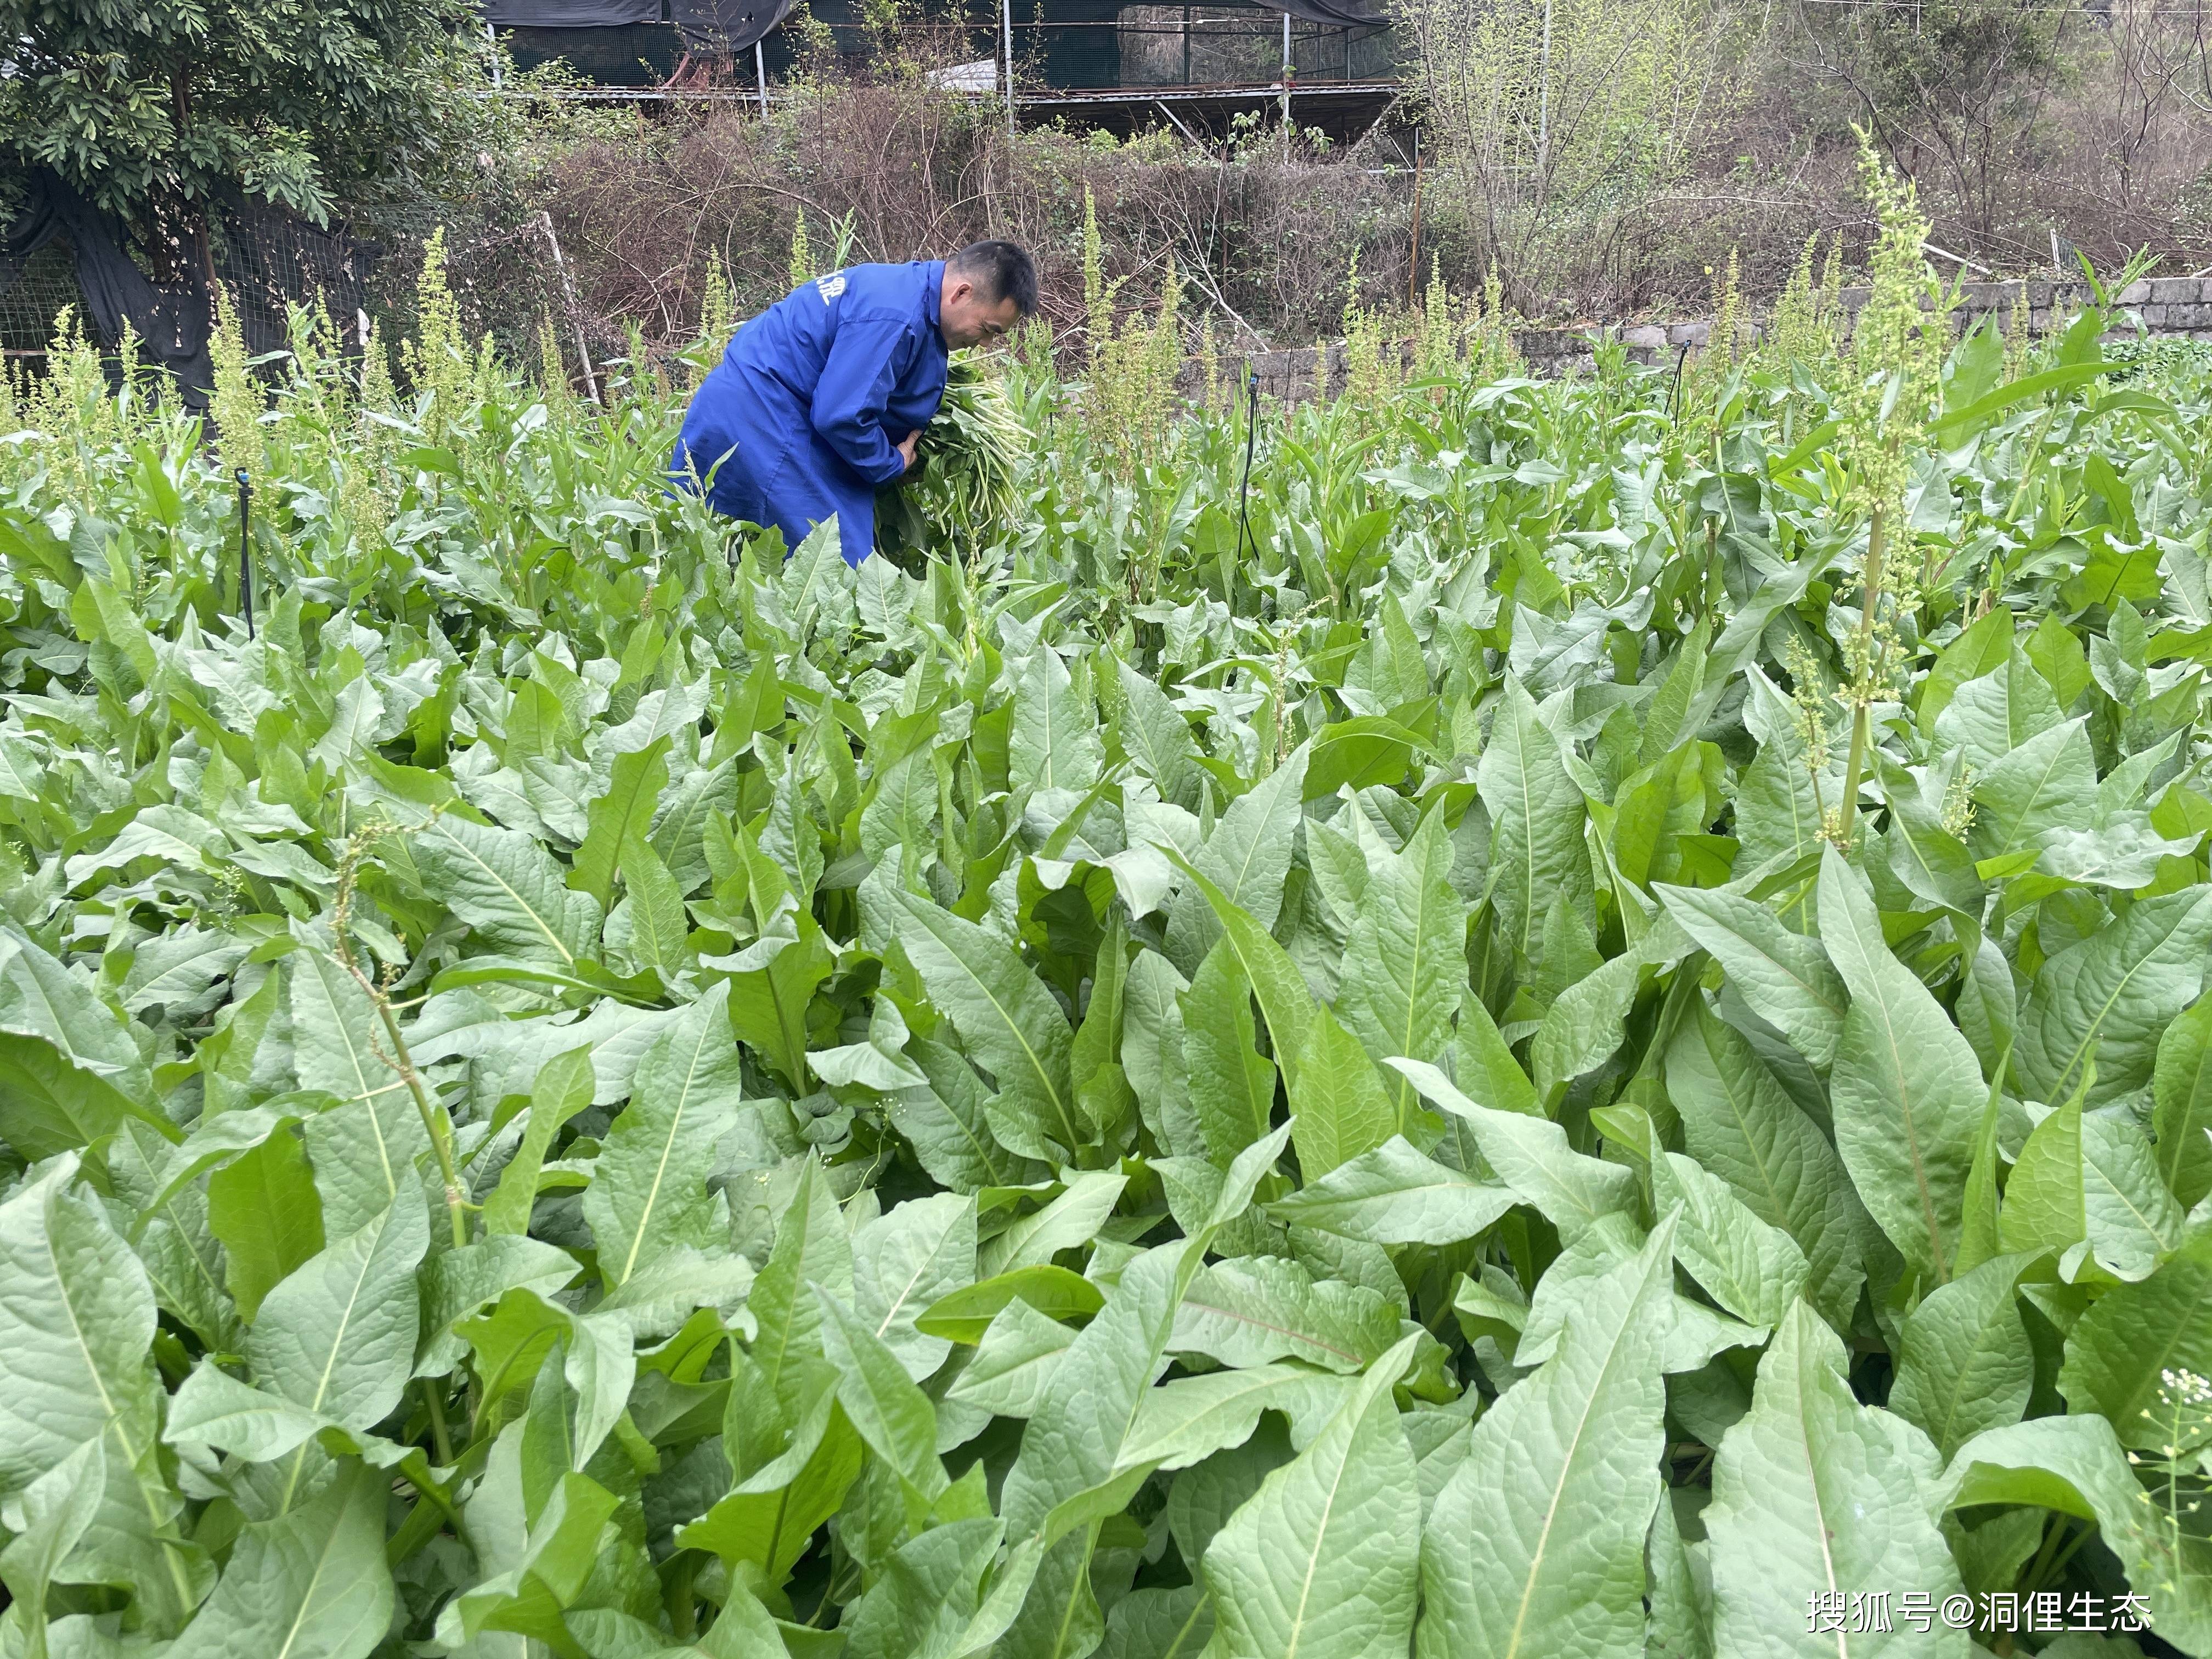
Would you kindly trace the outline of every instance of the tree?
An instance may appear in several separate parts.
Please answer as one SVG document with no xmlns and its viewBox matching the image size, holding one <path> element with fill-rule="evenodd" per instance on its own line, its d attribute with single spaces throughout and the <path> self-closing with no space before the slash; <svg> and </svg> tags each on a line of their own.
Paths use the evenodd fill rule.
<svg viewBox="0 0 2212 1659">
<path fill-rule="evenodd" d="M 1403 0 L 1395 14 L 1413 26 L 1426 134 L 1435 146 L 1443 188 L 1457 197 L 1480 264 L 1497 266 L 1510 300 L 1522 310 L 1546 310 L 1557 292 L 1584 292 L 1601 285 L 1618 239 L 1686 162 L 1693 137 L 1723 112 L 1738 22 L 1731 0 Z"/>
<path fill-rule="evenodd" d="M 440 173 L 469 154 L 491 115 L 473 93 L 483 78 L 472 0 L 0 0 L 0 156 L 19 177 L 0 177 L 0 195 L 27 169 L 44 166 L 119 221 L 159 282 L 187 282 L 210 275 L 210 207 L 240 195 L 284 206 L 320 223 L 349 193 Z M 0 222 L 14 204 L 0 198 Z"/>
<path fill-rule="evenodd" d="M 2089 12 L 2033 0 L 1924 0 L 1875 5 L 1804 4 L 1795 8 L 1800 48 L 1790 56 L 1805 87 L 1842 93 L 1849 118 L 1865 125 L 1897 167 L 1933 200 L 1946 236 L 1971 251 L 2011 263 L 2040 260 L 2045 184 L 2028 165 L 2051 138 L 2045 127 L 2053 97 L 2079 74 L 2073 38 L 2094 28 Z"/>
</svg>

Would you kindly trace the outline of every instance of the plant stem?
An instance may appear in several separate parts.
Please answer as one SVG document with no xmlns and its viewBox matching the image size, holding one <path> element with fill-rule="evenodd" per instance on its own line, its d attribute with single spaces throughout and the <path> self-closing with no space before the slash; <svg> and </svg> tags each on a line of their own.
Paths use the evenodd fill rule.
<svg viewBox="0 0 2212 1659">
<path fill-rule="evenodd" d="M 679 1641 L 694 1641 L 697 1633 L 697 1612 L 694 1586 L 699 1558 L 695 1552 L 684 1551 L 676 1558 L 665 1593 L 665 1601 L 673 1630 Z"/>
<path fill-rule="evenodd" d="M 1874 688 L 1875 623 L 1882 586 L 1886 534 L 1885 513 L 1878 507 L 1870 519 L 1864 573 L 1862 616 L 1858 633 L 1860 657 L 1853 696 L 1853 720 L 1838 817 L 1840 847 L 1848 853 L 1853 836 L 1859 787 L 1870 732 L 1870 710 Z"/>
<path fill-rule="evenodd" d="M 453 1454 L 441 1399 L 432 1377 L 421 1379 L 421 1390 L 428 1417 L 434 1448 L 440 1467 L 450 1468 L 453 1462 Z"/>
<path fill-rule="evenodd" d="M 401 1034 L 389 1000 L 380 987 L 370 983 L 357 968 L 351 970 L 370 995 L 392 1048 L 395 1064 L 409 1090 L 431 1141 L 443 1181 L 453 1244 L 464 1247 L 468 1242 L 466 1206 L 453 1158 L 451 1119 L 431 1102 Z"/>
</svg>

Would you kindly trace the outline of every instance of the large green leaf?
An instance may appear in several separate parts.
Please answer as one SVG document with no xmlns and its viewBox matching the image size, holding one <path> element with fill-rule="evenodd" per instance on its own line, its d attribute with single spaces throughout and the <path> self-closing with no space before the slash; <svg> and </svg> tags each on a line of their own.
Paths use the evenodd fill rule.
<svg viewBox="0 0 2212 1659">
<path fill-rule="evenodd" d="M 567 966 L 593 954 L 597 945 L 602 908 L 591 896 L 568 889 L 561 868 L 542 845 L 521 831 L 496 830 L 448 813 L 432 819 L 416 832 L 410 849 L 428 890 L 492 949 L 526 957 L 550 958 Z"/>
<path fill-rule="evenodd" d="M 2149 1628 L 2185 1651 L 2212 1646 L 2212 1550 L 2197 1533 L 2174 1526 L 2176 1516 L 2145 1495 L 2109 1422 L 2095 1414 L 2041 1418 L 1985 1431 L 1960 1447 L 1945 1470 L 1939 1497 L 1948 1509 L 2015 1504 L 2047 1509 L 2097 1524 L 2101 1542 L 2117 1557 L 2132 1589 L 2148 1601 Z"/>
<path fill-rule="evenodd" d="M 1466 910 L 1449 882 L 1455 849 L 1441 812 L 1431 812 L 1401 852 L 1373 873 L 1347 941 L 1335 1014 L 1377 1064 L 1396 1055 L 1437 1063 L 1450 1045 L 1453 1024 L 1465 988 Z M 1401 1077 L 1392 1081 L 1401 1124 L 1414 1103 L 1413 1085 Z"/>
<path fill-rule="evenodd" d="M 1478 763 L 1477 782 L 1493 825 L 1490 893 L 1502 939 L 1526 956 L 1534 956 L 1544 916 L 1557 896 L 1588 888 L 1588 865 L 1583 841 L 1584 796 L 1566 769 L 1557 737 L 1543 724 L 1534 701 L 1517 679 L 1508 678 L 1504 701 L 1498 707 L 1489 742 Z"/>
<path fill-rule="evenodd" d="M 1365 1048 L 1347 1031 L 1328 1006 L 1316 1006 L 1308 1029 L 1298 1070 L 1288 1092 L 1295 1124 L 1293 1138 L 1302 1170 L 1310 1179 L 1323 1176 L 1381 1147 L 1407 1124 L 1407 1107 L 1387 1093 Z M 1186 1036 L 1186 1050 L 1196 1054 L 1203 1042 L 1195 1029 Z M 1395 1083 L 1410 1092 L 1410 1085 L 1401 1077 Z"/>
<path fill-rule="evenodd" d="M 1405 1654 L 1413 1626 L 1420 1553 L 1420 1504 L 1412 1453 L 1389 1392 L 1414 1346 L 1410 1337 L 1376 1359 L 1301 1456 L 1272 1474 L 1215 1534 L 1204 1556 L 1203 1574 L 1215 1605 L 1216 1631 L 1207 1651 L 1231 1659 L 1395 1659 Z"/>
<path fill-rule="evenodd" d="M 1233 800 L 1192 860 L 1193 867 L 1218 890 L 1223 901 L 1249 914 L 1262 932 L 1272 927 L 1279 916 L 1300 818 L 1308 752 L 1303 744 L 1253 787 Z M 1202 892 L 1185 891 L 1170 908 L 1170 954 L 1182 970 L 1191 972 L 1219 933 L 1221 925 Z"/>
<path fill-rule="evenodd" d="M 302 1136 L 289 1124 L 261 1137 L 249 1150 L 209 1176 L 208 1219 L 210 1231 L 222 1246 L 226 1284 L 241 1316 L 251 1320 L 269 1290 L 321 1249 L 325 1239 L 321 1200 L 305 1153 Z"/>
<path fill-rule="evenodd" d="M 1950 1277 L 1960 1238 L 1964 1187 L 1987 1091 L 1972 1050 L 1918 979 L 1891 954 L 1873 903 L 1842 859 L 1831 849 L 1825 856 L 1818 887 L 1821 937 L 1852 998 L 1838 1047 L 1830 1088 L 1837 1147 L 1866 1206 L 1927 1288 Z"/>
<path fill-rule="evenodd" d="M 1480 1653 L 1510 1659 L 1530 1656 L 1607 1656 L 1639 1650 L 1644 1634 L 1644 1537 L 1662 1490 L 1659 1474 L 1666 1398 L 1658 1357 L 1668 1318 L 1673 1227 L 1662 1224 L 1639 1255 L 1610 1271 L 1591 1287 L 1551 1360 L 1499 1398 L 1476 1424 L 1466 1459 L 1438 1493 L 1422 1534 L 1421 1573 L 1424 1607 L 1415 1646 L 1421 1659 Z"/>
<path fill-rule="evenodd" d="M 1994 1257 L 1933 1291 L 1905 1322 L 1887 1407 L 1927 1434 L 1944 1458 L 1975 1433 L 2020 1419 L 2027 1407 L 2033 1380 L 2034 1357 L 2015 1297 L 2015 1284 L 2030 1257 L 2015 1255 Z"/>
<path fill-rule="evenodd" d="M 642 844 L 649 829 L 657 801 L 667 781 L 668 737 L 663 735 L 642 749 L 617 753 L 612 757 L 606 790 L 592 800 L 588 810 L 588 832 L 576 851 L 568 881 L 576 890 L 590 895 L 603 912 L 612 908 L 615 874 L 634 844 Z"/>
<path fill-rule="evenodd" d="M 875 1455 L 890 1467 L 925 1504 L 941 1495 L 949 1483 L 936 1453 L 938 1423 L 933 1406 L 899 1363 L 896 1356 L 836 1293 L 816 1286 L 816 1297 L 823 1316 L 821 1330 L 827 1354 L 840 1373 L 839 1400 L 843 1410 Z"/>
<path fill-rule="evenodd" d="M 484 1231 L 493 1235 L 520 1234 L 527 1231 L 546 1157 L 564 1122 L 591 1103 L 596 1081 L 588 1048 L 580 1048 L 549 1058 L 539 1067 L 532 1081 L 529 1115 L 519 1146 L 501 1173 L 497 1186 L 484 1206 Z"/>
<path fill-rule="evenodd" d="M 1315 1006 L 1304 977 L 1285 951 L 1267 930 L 1267 925 L 1212 879 L 1204 868 L 1172 856 L 1213 912 L 1221 930 L 1222 942 L 1236 955 L 1266 1019 L 1276 1060 L 1295 1086 Z"/>
<path fill-rule="evenodd" d="M 49 1659 L 51 1650 L 46 1610 L 49 1589 L 62 1565 L 91 1526 L 106 1483 L 101 1439 L 88 1440 L 35 1481 L 19 1498 L 21 1528 L 0 1554 L 0 1580 L 6 1583 L 11 1600 L 5 1618 L 12 1627 L 8 1633 L 26 1659 Z"/>
<path fill-rule="evenodd" d="M 1058 651 L 1046 645 L 1033 653 L 1016 690 L 1008 757 L 1025 787 L 1084 792 L 1097 783 L 1104 757 L 1096 715 L 1076 694 L 1069 672 Z"/>
<path fill-rule="evenodd" d="M 140 1115 L 140 1109 L 104 1077 L 72 1063 L 65 1053 L 46 1039 L 0 1032 L 0 1070 L 9 1079 L 0 1094 L 0 1136 L 27 1158 L 40 1158 L 94 1145 L 113 1133 L 128 1116 Z"/>
<path fill-rule="evenodd" d="M 1816 1067 L 1832 1061 L 1849 1000 L 1844 986 L 1818 941 L 1789 931 L 1770 909 L 1735 893 L 1656 884 L 1654 890 L 1684 931 L 1720 962 L 1729 982 L 1752 1010 L 1788 1036 Z"/>
<path fill-rule="evenodd" d="M 1215 1371 L 1171 1381 L 1152 1389 L 1143 1397 L 1131 1445 L 1125 1449 L 1124 1463 L 1181 1470 L 1224 1449 L 1243 1445 L 1253 1434 L 1264 1411 L 1281 1412 L 1291 1424 L 1294 1443 L 1308 1444 L 1343 1401 L 1347 1385 L 1339 1377 L 1298 1365 L 1277 1364 Z"/>
<path fill-rule="evenodd" d="M 741 1066 L 726 1015 L 726 987 L 719 983 L 659 1034 L 637 1065 L 629 1105 L 614 1124 L 595 1163 L 593 1180 L 584 1198 L 584 1215 L 592 1227 L 602 1275 L 611 1286 L 620 1285 L 657 1255 L 682 1245 L 704 1249 L 726 1239 L 721 1202 L 705 1187 L 717 1142 L 733 1125 L 742 1088 Z"/>
<path fill-rule="evenodd" d="M 2159 1173 L 2175 1198 L 2185 1206 L 2193 1206 L 2212 1190 L 2212 999 L 2201 998 L 2172 1022 L 2158 1041 L 2153 1081 L 2154 1108 L 2152 1120 Z"/>
<path fill-rule="evenodd" d="M 288 960 L 295 1069 L 303 1089 L 325 1091 L 338 1103 L 304 1121 L 303 1127 L 328 1235 L 337 1237 L 354 1231 L 392 1203 L 401 1192 L 422 1193 L 416 1160 L 430 1153 L 429 1132 L 401 1078 L 370 996 L 336 960 L 319 951 L 300 951 Z"/>
<path fill-rule="evenodd" d="M 2121 1285 L 2099 1298 L 2069 1331 L 2058 1384 L 2072 1411 L 2099 1413 L 2110 1420 L 2124 1443 L 2132 1448 L 2154 1449 L 2170 1438 L 2171 1426 L 2160 1409 L 2160 1386 L 2171 1372 L 2212 1377 L 2212 1241 L 2199 1237 L 2142 1282 Z"/>
<path fill-rule="evenodd" d="M 1150 1469 L 1122 1466 L 1145 1393 L 1153 1382 L 1176 1325 L 1178 1305 L 1199 1270 L 1212 1226 L 1182 1243 L 1156 1247 L 1127 1263 L 1104 1306 L 1071 1344 L 1023 1438 L 1020 1454 L 1006 1480 L 1001 1510 L 1011 1538 L 1043 1534 L 1048 1545 L 1076 1527 L 1122 1508 Z M 1229 1174 L 1214 1224 L 1243 1210 L 1256 1183 L 1280 1152 L 1287 1131 L 1279 1130 L 1240 1154 Z"/>
<path fill-rule="evenodd" d="M 2040 732 L 1994 758 L 1974 782 L 1973 793 L 1978 810 L 1972 834 L 1976 856 L 1985 860 L 2039 848 L 2045 837 L 2064 826 L 2088 822 L 2094 814 L 2097 781 L 2093 752 L 2081 720 L 2076 720 Z M 1970 687 L 1948 713 L 1956 714 L 1967 702 Z"/>
<path fill-rule="evenodd" d="M 1714 1465 L 1713 1498 L 1705 1515 L 1711 1549 L 1716 1650 L 1723 1655 L 1792 1655 L 1812 1650 L 1808 1632 L 1808 1595 L 1850 1594 L 1871 1584 L 1925 1595 L 1935 1606 L 1962 1587 L 1924 1492 L 1940 1467 L 1934 1446 L 1903 1419 L 1856 1401 L 1845 1379 L 1843 1343 L 1802 1303 L 1785 1316 L 1760 1364 L 1750 1413 L 1725 1435 Z M 1880 1652 L 1897 1638 L 1888 1632 L 1855 1638 L 1847 1632 L 1823 1632 L 1818 1650 L 1842 1655 Z M 1966 1631 L 1938 1626 L 1923 1644 L 1926 1651 L 1966 1657 L 1971 1648 Z"/>
<path fill-rule="evenodd" d="M 0 1492 L 11 1500 L 89 1442 L 100 1441 L 106 1489 L 77 1547 L 81 1577 L 130 1586 L 149 1625 L 173 1631 L 204 1593 L 205 1558 L 179 1537 L 173 1523 L 182 1504 L 163 1475 L 156 1442 L 161 1391 L 149 1352 L 157 1315 L 153 1291 L 140 1265 L 90 1194 L 74 1189 L 75 1158 L 65 1155 L 0 1204 Z"/>
<path fill-rule="evenodd" d="M 854 1308 L 873 1334 L 895 1353 L 910 1376 L 919 1382 L 936 1370 L 950 1348 L 945 1340 L 921 1333 L 915 1321 L 940 1297 L 974 1280 L 975 1267 L 975 1206 L 971 1200 L 948 1193 L 906 1200 L 860 1229 L 852 1240 Z"/>
<path fill-rule="evenodd" d="M 429 1243 L 428 1221 L 421 1204 L 401 1199 L 356 1232 L 332 1243 L 272 1289 L 261 1304 L 248 1341 L 247 1356 L 257 1382 L 305 1408 L 356 1431 L 370 1428 L 392 1410 L 412 1373 L 419 1320 L 419 1298 L 414 1273 Z"/>
<path fill-rule="evenodd" d="M 796 1416 L 807 1376 L 804 1362 L 818 1350 L 822 1310 L 811 1287 L 817 1283 L 840 1293 L 849 1291 L 852 1281 L 851 1244 L 827 1177 L 817 1161 L 810 1156 L 803 1162 L 798 1188 L 778 1226 L 775 1245 L 754 1285 L 750 1302 L 755 1329 L 750 1354 L 769 1390 L 781 1398 L 787 1412 Z"/>
<path fill-rule="evenodd" d="M 2078 1103 L 2051 1114 L 2031 1133 L 2008 1180 L 1998 1221 L 1998 1236 L 2008 1250 L 2058 1250 L 2061 1274 L 2074 1279 L 2086 1257 L 2118 1278 L 2131 1280 L 2145 1278 L 2182 1240 L 2184 1215 L 2157 1176 L 2152 1149 L 2134 1125 L 2103 1113 L 2087 1113 Z"/>
<path fill-rule="evenodd" d="M 1072 1030 L 1058 1004 L 1006 943 L 981 927 L 902 890 L 898 894 L 897 937 L 931 998 L 952 1022 L 971 1056 L 994 1075 L 1006 1109 L 1032 1117 L 1040 1131 L 1070 1157 L 1083 1140 L 1071 1073 Z"/>
<path fill-rule="evenodd" d="M 1197 772 L 1193 760 L 1197 750 L 1188 723 L 1154 680 L 1143 674 L 1124 659 L 1114 658 L 1122 702 L 1122 712 L 1116 726 L 1121 745 L 1154 781 L 1163 799 L 1188 805 L 1186 797 Z"/>
<path fill-rule="evenodd" d="M 1685 1146 L 1704 1168 L 1725 1181 L 1755 1216 L 1787 1231 L 1804 1252 L 1811 1269 L 1808 1293 L 1834 1328 L 1848 1330 L 1865 1275 L 1859 1233 L 1870 1228 L 1835 1150 L 1816 1125 L 1790 1100 L 1744 1037 L 1701 1006 L 1677 1029 L 1664 1062 L 1668 1096 L 1680 1117 Z"/>
<path fill-rule="evenodd" d="M 1283 1221 L 1375 1243 L 1452 1243 L 1475 1237 L 1518 1200 L 1510 1190 L 1434 1162 L 1395 1134 L 1384 1144 L 1342 1164 L 1267 1207 Z"/>
<path fill-rule="evenodd" d="M 0 923 L 0 1032 L 44 1040 L 75 1068 L 102 1079 L 172 1139 L 179 1138 L 175 1127 L 142 1103 L 150 1098 L 151 1085 L 145 1061 L 123 1024 L 84 983 L 10 922 Z"/>
<path fill-rule="evenodd" d="M 212 1595 L 169 1652 L 181 1659 L 226 1659 L 245 1652 L 283 1656 L 287 1659 L 363 1659 L 386 1638 L 393 1612 L 394 1589 L 383 1545 L 386 1483 L 374 1469 L 349 1462 L 313 1499 L 288 1514 L 246 1527 Z"/>
<path fill-rule="evenodd" d="M 1399 1337 L 1401 1322 L 1396 1306 L 1380 1291 L 1366 1285 L 1316 1277 L 1297 1262 L 1267 1255 L 1215 1263 L 1199 1276 L 1180 1301 L 1170 1346 L 1180 1352 L 1204 1354 L 1224 1364 L 1245 1368 L 1288 1358 L 1340 1373 L 1358 1372 Z"/>
<path fill-rule="evenodd" d="M 2056 1104 L 2073 1096 L 2093 1061 L 2095 1073 L 2086 1098 L 2093 1104 L 2138 1089 L 2151 1078 L 2162 1037 L 2200 989 L 2208 946 L 2212 946 L 2212 887 L 2197 887 L 2140 901 L 2117 921 L 2045 962 L 2023 1006 L 2014 1062 L 2022 1085 L 2035 1097 Z"/>
<path fill-rule="evenodd" d="M 1277 1073 L 1274 1064 L 1257 1051 L 1257 1028 L 1252 1012 L 1251 984 L 1234 950 L 1224 938 L 1209 951 L 1179 1000 L 1184 1029 L 1183 1047 L 1190 1105 L 1211 1158 L 1222 1167 L 1268 1130 L 1273 1118 Z"/>
<path fill-rule="evenodd" d="M 1806 1282 L 1810 1269 L 1802 1253 L 1786 1231 L 1760 1219 L 1736 1198 L 1726 1182 L 1682 1154 L 1666 1152 L 1655 1156 L 1650 1165 L 1654 1206 L 1663 1213 L 1679 1208 L 1676 1250 L 1682 1264 L 1719 1305 L 1746 1322 L 1770 1327 L 1777 1326 Z"/>
<path fill-rule="evenodd" d="M 1483 1156 L 1501 1182 L 1523 1201 L 1535 1208 L 1566 1237 L 1573 1237 L 1603 1216 L 1636 1211 L 1640 1195 L 1635 1177 L 1628 1169 L 1574 1152 L 1562 1127 L 1547 1120 L 1481 1106 L 1470 1100 L 1436 1068 L 1418 1061 L 1399 1060 L 1392 1063 L 1419 1088 L 1421 1094 L 1468 1125 Z"/>
</svg>

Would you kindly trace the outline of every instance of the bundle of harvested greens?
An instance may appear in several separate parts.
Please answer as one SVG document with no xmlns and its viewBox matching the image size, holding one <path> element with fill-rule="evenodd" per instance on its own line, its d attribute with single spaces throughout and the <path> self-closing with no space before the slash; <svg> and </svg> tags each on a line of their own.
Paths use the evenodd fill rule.
<svg viewBox="0 0 2212 1659">
<path fill-rule="evenodd" d="M 1012 524 L 1018 505 L 1016 469 L 1030 440 L 995 374 L 983 360 L 965 350 L 953 354 L 940 411 L 922 433 L 915 469 L 901 483 L 878 494 L 876 549 L 904 568 L 917 569 L 927 557 L 965 559 L 990 544 Z"/>
</svg>

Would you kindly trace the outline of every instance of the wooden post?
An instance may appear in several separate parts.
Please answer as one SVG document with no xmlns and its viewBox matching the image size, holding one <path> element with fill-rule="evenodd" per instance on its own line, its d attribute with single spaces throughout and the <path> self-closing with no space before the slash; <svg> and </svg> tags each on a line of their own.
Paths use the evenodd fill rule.
<svg viewBox="0 0 2212 1659">
<path fill-rule="evenodd" d="M 546 237 L 559 279 L 580 355 L 587 394 L 595 404 L 603 404 L 595 370 L 590 358 L 580 305 L 573 282 L 560 248 L 550 212 L 542 210 L 538 217 Z"/>
</svg>

